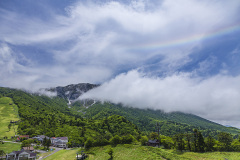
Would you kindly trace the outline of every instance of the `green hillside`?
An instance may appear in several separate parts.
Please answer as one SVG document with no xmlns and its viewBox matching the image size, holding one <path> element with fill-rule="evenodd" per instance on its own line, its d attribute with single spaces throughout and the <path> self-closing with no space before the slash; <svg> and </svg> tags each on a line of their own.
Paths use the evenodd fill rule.
<svg viewBox="0 0 240 160">
<path fill-rule="evenodd" d="M 126 107 L 121 106 L 123 105 L 118 104 L 118 105 L 110 103 L 97 103 L 93 105 L 86 108 L 82 106 L 79 106 L 79 102 L 73 105 L 73 109 L 77 111 L 87 118 L 100 119 L 106 116 L 112 115 L 116 114 L 125 117 L 130 121 L 138 126 L 142 131 L 149 132 L 156 131 L 156 123 L 159 123 L 160 125 L 161 134 L 166 135 L 173 135 L 179 133 L 192 132 L 193 129 L 196 128 L 203 131 L 203 135 L 206 136 L 210 135 L 214 136 L 220 131 L 227 132 L 231 133 L 235 135 L 240 133 L 240 130 L 236 128 L 229 128 L 194 115 L 190 114 L 187 114 L 179 112 L 165 113 L 159 110 L 141 109 Z"/>
<path fill-rule="evenodd" d="M 203 153 L 185 152 L 181 152 L 174 150 L 170 150 L 153 147 L 146 146 L 132 145 L 118 145 L 117 147 L 113 147 L 113 159 L 116 160 L 169 160 L 227 160 L 225 159 L 231 160 L 235 160 L 239 159 L 239 153 L 237 152 L 209 152 Z M 86 152 L 89 153 L 89 157 L 85 160 L 97 160 L 108 159 L 111 157 L 105 152 L 111 147 L 109 146 L 105 146 L 103 147 L 94 147 L 90 149 L 90 150 Z"/>
<path fill-rule="evenodd" d="M 0 97 L 10 97 L 2 99 L 12 99 L 13 103 L 17 105 L 19 110 L 19 115 L 22 121 L 19 125 L 18 134 L 25 134 L 33 135 L 42 134 L 46 134 L 50 136 L 60 136 L 67 135 L 71 137 L 76 137 L 73 135 L 87 133 L 84 137 L 85 141 L 88 137 L 100 135 L 105 131 L 111 132 L 111 136 L 115 135 L 114 131 L 109 130 L 109 127 L 105 128 L 103 127 L 107 125 L 104 119 L 108 119 L 117 115 L 124 117 L 131 123 L 131 126 L 126 125 L 122 130 L 128 130 L 130 126 L 131 134 L 137 135 L 136 132 L 139 132 L 133 124 L 134 124 L 142 131 L 146 133 L 155 132 L 156 130 L 156 124 L 158 123 L 160 128 L 160 132 L 162 135 L 171 136 L 180 133 L 191 133 L 196 128 L 201 131 L 204 137 L 210 135 L 216 138 L 216 136 L 220 131 L 232 133 L 236 138 L 239 133 L 240 129 L 226 127 L 191 114 L 186 114 L 178 112 L 169 113 L 165 113 L 159 110 L 156 111 L 148 109 L 144 110 L 135 108 L 125 107 L 119 104 L 118 105 L 110 103 L 97 103 L 88 107 L 83 107 L 81 103 L 77 102 L 69 107 L 65 99 L 58 97 L 53 97 L 51 98 L 46 96 L 34 94 L 30 94 L 24 91 L 6 88 L 0 88 Z M 83 142 L 83 139 L 74 140 L 74 141 Z M 99 131 L 99 124 L 103 125 Z M 69 130 L 73 130 L 73 132 L 68 132 Z M 120 121 L 124 120 L 119 119 Z M 123 122 L 129 124 L 129 123 Z"/>
<path fill-rule="evenodd" d="M 95 146 L 108 144 L 113 136 L 119 136 L 125 138 L 133 136 L 133 138 L 137 138 L 141 133 L 137 127 L 123 117 L 118 115 L 114 115 L 106 117 L 100 120 L 85 119 L 78 115 L 78 112 L 74 112 L 73 110 L 69 109 L 66 103 L 62 98 L 56 97 L 52 98 L 45 96 L 41 96 L 34 94 L 30 94 L 20 90 L 5 88 L 0 88 L 0 98 L 7 99 L 12 99 L 13 103 L 18 106 L 18 112 L 20 117 L 20 121 L 18 125 L 18 134 L 25 134 L 30 135 L 30 137 L 37 135 L 45 135 L 51 137 L 60 137 L 67 136 L 69 139 L 69 146 L 80 146 L 87 141 L 89 146 L 95 145 Z M 8 102 L 4 102 L 5 105 Z"/>
<path fill-rule="evenodd" d="M 9 130 L 8 126 L 10 123 L 10 121 L 17 121 L 19 120 L 18 115 L 18 108 L 13 102 L 11 98 L 7 97 L 1 97 L 0 100 L 0 138 L 2 138 L 6 136 L 9 138 L 15 135 L 14 128 L 17 133 L 17 125 L 11 125 L 10 130 Z"/>
</svg>

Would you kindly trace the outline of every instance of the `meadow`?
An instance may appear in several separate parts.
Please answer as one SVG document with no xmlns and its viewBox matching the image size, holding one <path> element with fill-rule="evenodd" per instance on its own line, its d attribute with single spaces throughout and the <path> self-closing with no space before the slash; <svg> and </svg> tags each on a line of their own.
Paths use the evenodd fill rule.
<svg viewBox="0 0 240 160">
<path fill-rule="evenodd" d="M 5 142 L 3 143 L 5 144 L 0 144 L 0 150 L 2 150 L 6 153 L 11 153 L 13 151 L 17 151 L 21 149 L 21 144 L 19 143 Z"/>
<path fill-rule="evenodd" d="M 68 150 L 61 150 L 57 152 L 46 158 L 44 159 L 47 160 L 76 160 L 76 154 L 78 150 L 79 149 L 72 149 Z"/>
<path fill-rule="evenodd" d="M 13 127 L 13 125 L 10 129 L 10 132 L 8 126 L 11 120 L 13 121 L 17 121 L 19 120 L 18 115 L 18 109 L 17 105 L 14 104 L 11 98 L 6 97 L 2 97 L 1 99 L 0 97 L 0 137 L 1 139 L 6 136 L 7 136 L 9 140 L 12 137 L 10 136 L 15 136 L 15 134 L 14 129 L 15 127 L 15 131 L 17 131 L 17 125 L 14 126 L 14 128 Z"/>
<path fill-rule="evenodd" d="M 136 145 L 118 145 L 115 147 L 113 147 L 113 159 L 116 160 L 169 160 L 227 160 L 236 160 L 240 159 L 240 153 L 238 152 L 207 152 L 203 153 L 187 152 L 182 152 L 174 150 L 170 150 L 152 147 Z M 90 148 L 87 152 L 89 156 L 86 160 L 95 160 L 110 159 L 110 156 L 105 152 L 112 146 L 104 146 L 102 147 L 96 147 Z"/>
</svg>

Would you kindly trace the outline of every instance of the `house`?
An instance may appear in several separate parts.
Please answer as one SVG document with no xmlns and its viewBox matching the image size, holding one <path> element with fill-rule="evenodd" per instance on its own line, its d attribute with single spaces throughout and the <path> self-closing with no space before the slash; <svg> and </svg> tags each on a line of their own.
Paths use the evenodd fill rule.
<svg viewBox="0 0 240 160">
<path fill-rule="evenodd" d="M 23 138 L 29 139 L 29 135 L 20 135 L 19 137 L 20 139 Z"/>
<path fill-rule="evenodd" d="M 18 141 L 18 142 L 22 140 L 29 139 L 29 135 L 22 135 L 18 136 L 16 141 Z"/>
<path fill-rule="evenodd" d="M 68 137 L 53 137 L 50 139 L 53 146 L 63 148 L 67 147 L 68 139 Z"/>
<path fill-rule="evenodd" d="M 28 151 L 29 151 L 33 152 L 34 150 L 35 149 L 31 146 L 29 147 L 23 147 L 23 150 Z"/>
<path fill-rule="evenodd" d="M 147 143 L 148 146 L 158 147 L 160 144 L 159 140 L 157 139 L 153 139 L 155 140 L 149 140 Z"/>
<path fill-rule="evenodd" d="M 44 142 L 42 141 L 46 138 L 47 139 L 51 139 L 47 136 L 43 135 L 37 135 L 39 136 L 32 137 L 32 138 L 37 140 L 41 142 L 42 143 Z"/>
<path fill-rule="evenodd" d="M 6 155 L 6 160 L 26 160 L 24 159 L 32 160 L 36 160 L 36 158 L 37 154 L 35 153 L 29 152 L 31 151 L 22 150 L 20 151 L 14 151 Z"/>
</svg>

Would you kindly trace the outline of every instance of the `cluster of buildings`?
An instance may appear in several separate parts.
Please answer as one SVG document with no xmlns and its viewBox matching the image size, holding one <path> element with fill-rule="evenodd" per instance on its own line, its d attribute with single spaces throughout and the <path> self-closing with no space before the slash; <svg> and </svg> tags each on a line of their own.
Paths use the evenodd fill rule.
<svg viewBox="0 0 240 160">
<path fill-rule="evenodd" d="M 28 150 L 23 150 L 19 151 L 14 151 L 6 155 L 6 160 L 26 160 L 24 159 L 32 160 L 36 160 L 37 154 Z"/>
<path fill-rule="evenodd" d="M 56 147 L 63 148 L 67 148 L 68 138 L 69 137 L 54 137 L 50 138 L 50 137 L 44 135 L 40 135 L 30 138 L 29 137 L 29 135 L 22 135 L 17 138 L 17 141 L 19 141 L 23 138 L 26 139 L 31 139 L 39 141 L 41 143 L 43 143 L 44 139 L 50 140 L 51 142 L 51 146 Z M 21 151 L 14 151 L 6 155 L 6 160 L 24 160 L 26 159 L 31 160 L 35 160 L 37 159 L 37 155 L 38 154 L 34 153 L 34 149 L 33 146 L 29 146 L 31 147 L 23 147 Z"/>
<path fill-rule="evenodd" d="M 44 143 L 43 142 L 45 138 L 48 140 L 50 139 L 51 143 L 51 146 L 56 147 L 62 148 L 66 148 L 67 146 L 68 141 L 68 137 L 51 137 L 51 138 L 47 136 L 43 135 L 39 135 L 31 138 L 29 138 L 29 135 L 22 135 L 18 137 L 17 140 L 18 141 L 20 141 L 21 138 L 27 139 L 31 139 L 39 141 L 40 143 Z"/>
</svg>

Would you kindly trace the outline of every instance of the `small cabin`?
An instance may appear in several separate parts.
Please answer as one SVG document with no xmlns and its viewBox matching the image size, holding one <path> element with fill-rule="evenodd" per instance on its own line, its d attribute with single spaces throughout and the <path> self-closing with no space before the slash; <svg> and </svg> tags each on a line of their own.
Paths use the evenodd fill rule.
<svg viewBox="0 0 240 160">
<path fill-rule="evenodd" d="M 148 140 L 147 145 L 150 146 L 157 147 L 161 144 L 160 143 L 158 139 L 153 139 L 155 140 Z"/>
</svg>

